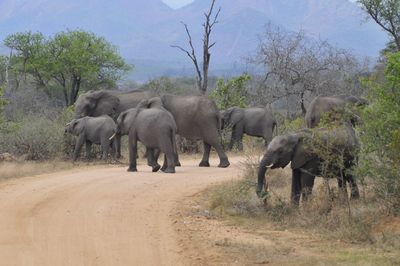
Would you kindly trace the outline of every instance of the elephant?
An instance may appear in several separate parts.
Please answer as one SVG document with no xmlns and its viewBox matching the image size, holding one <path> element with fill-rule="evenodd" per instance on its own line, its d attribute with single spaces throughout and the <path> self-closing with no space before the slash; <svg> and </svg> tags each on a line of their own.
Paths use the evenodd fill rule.
<svg viewBox="0 0 400 266">
<path fill-rule="evenodd" d="M 118 117 L 120 113 L 131 108 L 135 108 L 141 100 L 150 98 L 150 93 L 141 91 L 125 92 L 106 90 L 99 90 L 97 91 L 91 90 L 79 96 L 75 104 L 75 118 L 80 118 L 86 116 L 96 117 L 103 115 L 107 115 L 111 116 L 114 120 Z M 121 135 L 115 136 L 117 151 L 117 158 L 120 158 L 121 154 Z"/>
<path fill-rule="evenodd" d="M 337 95 L 335 96 L 328 96 L 324 97 L 322 96 L 318 96 L 312 101 L 307 109 L 305 116 L 305 120 L 307 128 L 313 128 L 317 126 L 323 114 L 335 110 L 343 113 L 345 107 L 349 105 L 352 106 L 363 106 L 369 104 L 366 100 L 362 98 L 350 95 Z M 356 114 L 351 119 L 353 126 L 357 120 Z"/>
<path fill-rule="evenodd" d="M 355 163 L 359 144 L 353 128 L 348 122 L 346 122 L 331 129 L 327 129 L 321 128 L 312 130 L 308 129 L 285 135 L 276 136 L 269 144 L 258 168 L 258 172 L 257 195 L 262 198 L 265 194 L 264 188 L 265 182 L 265 174 L 268 168 L 284 168 L 291 162 L 292 174 L 291 201 L 294 205 L 299 205 L 300 199 L 306 200 L 311 193 L 314 183 L 315 176 L 325 174 L 325 177 L 337 177 L 339 186 L 343 192 L 346 190 L 345 182 L 349 182 L 351 189 L 351 198 L 359 198 L 359 193 L 357 185 L 349 170 Z M 313 149 L 318 142 L 328 148 L 329 153 L 342 155 L 341 160 L 324 161 L 320 151 Z"/>
<path fill-rule="evenodd" d="M 241 152 L 243 150 L 243 146 L 242 142 L 243 134 L 246 134 L 250 136 L 261 137 L 265 140 L 266 145 L 270 142 L 272 138 L 273 132 L 277 125 L 277 123 L 273 115 L 266 108 L 254 107 L 249 108 L 231 107 L 226 110 L 221 112 L 222 124 L 222 129 L 228 126 L 232 127 L 232 133 L 230 142 L 228 148 L 230 150 L 232 149 L 234 144 L 237 143 L 237 147 Z"/>
<path fill-rule="evenodd" d="M 156 108 L 164 111 L 175 121 L 174 117 L 172 115 L 168 110 L 163 107 L 160 97 L 154 97 L 147 100 L 142 100 L 137 106 L 137 108 L 146 108 L 144 109 L 152 108 Z M 160 152 L 160 150 L 156 149 L 148 150 L 146 149 L 145 157 L 147 157 L 148 153 L 151 152 L 153 153 L 153 158 L 158 159 Z M 179 160 L 178 152 L 176 152 L 175 157 L 175 166 L 181 167 L 181 164 Z M 174 150 L 178 151 L 178 149 L 176 145 Z M 149 166 L 151 166 L 151 162 L 148 161 Z"/>
<path fill-rule="evenodd" d="M 147 153 L 149 165 L 152 166 L 152 171 L 157 172 L 160 168 L 156 158 L 153 157 L 154 149 L 158 149 L 165 154 L 164 159 L 164 163 L 160 170 L 166 173 L 175 173 L 175 161 L 177 157 L 175 138 L 177 127 L 172 115 L 168 112 L 164 110 L 156 108 L 145 109 L 140 107 L 136 108 L 132 108 L 125 111 L 120 114 L 117 120 L 117 130 L 119 134 L 128 134 L 129 140 L 129 166 L 128 171 L 133 172 L 137 171 L 136 163 L 137 153 L 137 141 L 141 142 L 145 145 L 149 152 Z"/>
<path fill-rule="evenodd" d="M 200 167 L 210 167 L 209 158 L 211 147 L 215 148 L 221 161 L 218 166 L 224 168 L 230 165 L 228 158 L 226 155 L 220 142 L 220 138 L 221 118 L 215 102 L 204 96 L 184 96 L 162 95 L 164 96 L 152 98 L 149 102 L 148 107 L 163 107 L 172 114 L 177 126 L 177 134 L 189 139 L 197 140 L 199 139 L 203 141 L 204 149 L 202 160 L 199 164 Z"/>
<path fill-rule="evenodd" d="M 80 153 L 81 148 L 84 142 L 86 145 L 86 157 L 89 158 L 92 144 L 100 144 L 102 149 L 102 159 L 106 160 L 107 159 L 110 146 L 112 147 L 112 153 L 114 160 L 116 155 L 116 146 L 115 141 L 109 139 L 116 133 L 117 129 L 116 125 L 113 119 L 107 115 L 103 115 L 98 117 L 85 117 L 73 120 L 65 126 L 65 133 L 70 133 L 78 137 L 76 143 L 73 158 L 75 162 Z"/>
</svg>

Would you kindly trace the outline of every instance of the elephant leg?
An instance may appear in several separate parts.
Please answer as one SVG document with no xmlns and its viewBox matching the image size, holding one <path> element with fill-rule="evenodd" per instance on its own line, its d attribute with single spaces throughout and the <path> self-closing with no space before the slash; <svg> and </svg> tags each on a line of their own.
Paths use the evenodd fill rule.
<svg viewBox="0 0 400 266">
<path fill-rule="evenodd" d="M 164 156 L 164 162 L 162 168 L 161 168 L 164 173 L 175 173 L 175 161 L 173 153 L 165 153 Z"/>
<path fill-rule="evenodd" d="M 301 189 L 302 199 L 303 201 L 307 201 L 309 197 L 312 193 L 313 185 L 314 187 L 315 176 L 305 173 L 301 173 Z"/>
<path fill-rule="evenodd" d="M 155 159 L 156 163 L 157 162 L 161 153 L 160 149 L 156 149 L 158 148 L 154 149 L 153 150 L 153 155 Z"/>
<path fill-rule="evenodd" d="M 211 147 L 211 146 L 215 148 L 219 157 L 220 161 L 218 167 L 220 167 L 224 168 L 229 166 L 230 164 L 228 158 L 223 150 L 223 148 L 219 140 L 219 136 L 218 131 L 216 128 L 215 130 L 211 129 L 211 130 L 207 132 L 204 135 L 203 144 L 204 142 L 204 151 L 202 161 L 201 161 L 199 166 L 209 166 L 209 158 Z"/>
<path fill-rule="evenodd" d="M 347 180 L 350 186 L 351 194 L 351 199 L 359 199 L 360 197 L 359 190 L 357 185 L 354 179 L 353 175 L 349 174 L 346 174 L 345 176 L 345 180 Z"/>
<path fill-rule="evenodd" d="M 130 132 L 129 135 L 129 168 L 126 170 L 129 172 L 136 172 L 137 170 L 137 161 L 136 163 L 137 157 L 137 142 L 136 133 L 134 132 Z"/>
<path fill-rule="evenodd" d="M 243 126 L 241 125 L 237 125 L 234 130 L 233 133 L 234 143 L 235 141 L 237 145 L 237 149 L 240 151 L 243 151 Z"/>
<path fill-rule="evenodd" d="M 230 141 L 228 145 L 228 150 L 232 150 L 235 142 L 235 134 L 234 132 L 236 131 L 236 127 L 234 127 L 236 126 L 232 127 L 232 131 Z"/>
<path fill-rule="evenodd" d="M 114 141 L 115 141 L 116 157 L 117 159 L 121 158 L 121 135 L 117 134 L 115 137 Z"/>
<path fill-rule="evenodd" d="M 110 140 L 108 140 L 107 138 L 103 140 L 101 145 L 102 147 L 102 159 L 106 161 L 108 157 L 110 145 Z"/>
<path fill-rule="evenodd" d="M 155 149 L 147 148 L 146 150 L 148 165 L 152 167 L 152 172 L 157 172 L 160 168 L 161 167 L 158 163 L 158 155 L 159 155 L 158 153 L 156 158 L 155 156 L 156 152 Z"/>
<path fill-rule="evenodd" d="M 340 176 L 337 178 L 338 182 L 339 192 L 343 200 L 346 199 L 346 200 L 348 199 L 348 195 L 346 185 L 346 180 L 344 176 L 344 172 L 342 171 L 340 171 Z"/>
<path fill-rule="evenodd" d="M 73 161 L 76 161 L 80 153 L 81 148 L 85 140 L 83 135 L 82 135 L 78 136 L 78 137 L 76 141 L 75 149 L 74 150 Z"/>
<path fill-rule="evenodd" d="M 182 166 L 181 165 L 179 158 L 178 152 L 175 152 L 174 155 L 175 166 L 178 167 Z"/>
<path fill-rule="evenodd" d="M 209 162 L 209 158 L 211 147 L 211 145 L 210 145 L 204 141 L 203 140 L 204 149 L 203 156 L 201 161 L 199 165 L 201 167 L 208 167 L 210 166 Z"/>
<path fill-rule="evenodd" d="M 85 143 L 85 153 L 86 159 L 90 159 L 91 157 L 91 149 L 92 143 L 90 141 L 86 140 Z"/>
<path fill-rule="evenodd" d="M 172 139 L 174 147 L 174 157 L 175 165 L 176 167 L 180 167 L 181 165 L 181 164 L 179 160 L 178 148 L 176 140 L 176 136 L 173 136 Z"/>
<path fill-rule="evenodd" d="M 208 140 L 207 141 L 208 144 L 215 148 L 220 160 L 218 167 L 223 168 L 229 167 L 230 163 L 226 154 L 225 153 L 221 144 L 219 141 L 218 135 L 216 135 L 215 138 Z M 208 156 L 210 152 L 210 150 L 209 149 L 208 152 Z"/>
<path fill-rule="evenodd" d="M 112 140 L 110 144 L 111 148 L 111 154 L 113 161 L 116 161 L 117 157 L 116 159 L 117 155 L 116 142 L 115 140 Z"/>
<path fill-rule="evenodd" d="M 293 169 L 292 172 L 292 177 L 291 196 L 291 203 L 294 205 L 299 206 L 300 199 L 301 195 L 301 171 L 298 169 Z"/>
</svg>

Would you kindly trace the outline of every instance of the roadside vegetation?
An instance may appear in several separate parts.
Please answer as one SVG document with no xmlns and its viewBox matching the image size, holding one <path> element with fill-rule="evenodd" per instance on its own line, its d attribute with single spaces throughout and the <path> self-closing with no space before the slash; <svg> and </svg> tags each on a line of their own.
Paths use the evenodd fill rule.
<svg viewBox="0 0 400 266">
<path fill-rule="evenodd" d="M 272 170 L 268 174 L 268 195 L 266 204 L 256 196 L 255 189 L 259 160 L 264 151 L 263 142 L 255 138 L 245 137 L 245 154 L 246 160 L 243 164 L 244 174 L 241 179 L 224 184 L 208 192 L 201 207 L 232 224 L 248 227 L 257 223 L 257 230 L 263 230 L 265 225 L 272 226 L 278 230 L 298 230 L 318 238 L 369 247 L 389 256 L 378 262 L 400 264 L 400 231 L 399 227 L 400 203 L 400 58 L 397 27 L 388 30 L 395 40 L 388 44 L 375 68 L 371 69 L 369 61 L 360 60 L 349 52 L 323 41 L 309 38 L 304 31 L 288 32 L 280 28 L 267 24 L 264 34 L 260 35 L 259 50 L 247 61 L 262 70 L 257 74 L 244 73 L 236 78 L 208 77 L 208 65 L 197 78 L 182 78 L 160 77 L 143 84 L 129 83 L 123 80 L 124 75 L 133 68 L 122 59 L 115 47 L 105 39 L 84 31 L 66 31 L 47 37 L 39 33 L 14 33 L 2 41 L 11 51 L 9 56 L 0 56 L 0 154 L 10 154 L 12 162 L 0 162 L 0 179 L 69 168 L 71 164 L 63 162 L 70 160 L 74 145 L 74 138 L 64 134 L 64 125 L 73 118 L 75 100 L 80 94 L 90 90 L 123 88 L 125 90 L 138 89 L 149 92 L 156 97 L 165 94 L 185 95 L 204 94 L 214 100 L 220 110 L 235 106 L 243 107 L 260 106 L 273 110 L 278 123 L 277 134 L 284 134 L 305 128 L 304 115 L 308 103 L 317 95 L 351 94 L 367 98 L 369 105 L 359 110 L 360 122 L 356 128 L 360 143 L 358 163 L 352 170 L 360 187 L 361 199 L 353 201 L 342 197 L 333 178 L 329 180 L 317 179 L 312 198 L 298 208 L 290 205 L 291 173 L 289 168 Z M 199 153 L 202 148 L 201 143 L 180 138 L 177 142 L 181 153 Z M 395 8 L 398 13 L 398 6 L 390 6 L 391 1 L 359 1 L 370 15 L 376 14 L 373 10 L 382 10 L 376 3 L 389 3 L 387 8 Z M 326 163 L 344 159 L 331 154 L 324 154 L 324 146 L 314 145 Z M 226 128 L 221 133 L 223 144 L 228 144 L 231 130 Z M 393 23 L 390 12 L 373 20 Z M 219 12 L 213 13 L 212 5 L 206 21 L 218 17 Z M 366 258 L 361 257 L 345 258 L 358 263 Z M 198 70 L 197 59 L 188 54 Z M 210 44 L 206 41 L 207 51 L 216 43 Z"/>
</svg>

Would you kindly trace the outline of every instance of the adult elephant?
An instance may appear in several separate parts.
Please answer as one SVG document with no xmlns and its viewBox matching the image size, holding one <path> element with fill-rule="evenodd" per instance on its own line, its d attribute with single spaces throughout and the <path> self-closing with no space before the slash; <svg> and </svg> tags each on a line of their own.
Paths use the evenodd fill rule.
<svg viewBox="0 0 400 266">
<path fill-rule="evenodd" d="M 128 171 L 137 171 L 136 165 L 137 145 L 138 141 L 142 142 L 146 147 L 148 151 L 148 163 L 152 168 L 154 173 L 160 169 L 160 165 L 156 162 L 158 158 L 154 158 L 152 150 L 157 149 L 164 153 L 164 163 L 161 169 L 163 172 L 170 173 L 175 173 L 175 170 L 177 154 L 175 140 L 175 136 L 177 128 L 175 121 L 169 112 L 156 108 L 142 108 L 145 104 L 145 99 L 138 106 L 137 108 L 132 108 L 125 111 L 120 114 L 117 120 L 118 130 L 121 134 L 129 134 L 129 166 Z"/>
<path fill-rule="evenodd" d="M 345 182 L 348 181 L 351 187 L 351 198 L 359 198 L 359 192 L 356 183 L 351 174 L 348 170 L 354 165 L 359 144 L 353 129 L 349 122 L 331 129 L 305 130 L 290 134 L 275 137 L 268 146 L 266 151 L 259 165 L 257 191 L 258 196 L 263 197 L 265 184 L 265 174 L 268 168 L 284 168 L 291 162 L 292 175 L 291 201 L 298 206 L 301 195 L 304 201 L 311 194 L 314 183 L 315 176 L 319 176 L 325 174 L 325 178 L 334 176 L 338 178 L 339 187 L 345 190 Z M 316 147 L 324 147 L 320 150 Z M 327 161 L 327 153 L 330 157 Z M 341 155 L 337 157 L 334 155 Z"/>
<path fill-rule="evenodd" d="M 222 128 L 226 127 L 228 126 L 232 128 L 232 133 L 230 142 L 227 149 L 231 150 L 236 142 L 239 151 L 243 150 L 242 138 L 243 140 L 243 134 L 246 134 L 250 136 L 261 137 L 265 140 L 266 145 L 270 142 L 272 138 L 273 132 L 277 125 L 277 123 L 272 113 L 265 108 L 255 107 L 248 108 L 232 107 L 226 110 L 221 112 L 222 122 Z"/>
<path fill-rule="evenodd" d="M 337 95 L 333 96 L 317 96 L 310 104 L 306 112 L 305 119 L 306 124 L 308 128 L 313 128 L 317 126 L 320 121 L 323 114 L 332 111 L 336 111 L 343 112 L 346 106 L 362 106 L 368 104 L 368 103 L 365 99 L 350 95 Z M 355 115 L 351 119 L 353 126 L 357 119 Z"/>
<path fill-rule="evenodd" d="M 141 100 L 150 98 L 149 93 L 141 91 L 125 92 L 105 90 L 99 90 L 97 91 L 91 90 L 81 95 L 80 95 L 75 104 L 75 118 L 79 118 L 87 116 L 95 117 L 103 115 L 107 115 L 111 116 L 115 121 L 120 113 L 129 109 L 136 107 Z M 121 154 L 121 137 L 122 136 L 118 135 L 115 137 L 117 153 L 117 158 L 120 158 Z"/>
<path fill-rule="evenodd" d="M 211 147 L 215 148 L 220 159 L 219 167 L 228 167 L 230 164 L 228 158 L 225 153 L 220 142 L 220 134 L 219 130 L 221 125 L 221 120 L 219 112 L 215 102 L 203 96 L 181 96 L 165 95 L 163 96 L 150 99 L 148 106 L 152 108 L 161 106 L 170 112 L 176 121 L 177 127 L 177 134 L 189 139 L 198 140 L 202 140 L 204 147 L 203 157 L 199 165 L 201 167 L 206 167 L 210 166 L 209 162 L 209 158 Z"/>
</svg>

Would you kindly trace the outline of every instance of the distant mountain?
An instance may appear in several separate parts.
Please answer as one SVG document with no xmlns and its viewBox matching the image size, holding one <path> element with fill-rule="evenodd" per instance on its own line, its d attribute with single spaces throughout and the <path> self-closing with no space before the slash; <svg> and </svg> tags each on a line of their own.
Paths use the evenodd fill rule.
<svg viewBox="0 0 400 266">
<path fill-rule="evenodd" d="M 62 30 L 78 28 L 91 31 L 104 37 L 118 46 L 123 56 L 136 64 L 137 73 L 143 73 L 135 78 L 145 79 L 163 74 L 186 74 L 192 65 L 182 52 L 170 47 L 173 43 L 186 47 L 187 43 L 184 29 L 180 21 L 188 24 L 196 44 L 201 45 L 203 14 L 209 7 L 209 1 L 198 0 L 175 11 L 160 0 L 84 0 L 0 0 L 0 38 L 3 39 L 9 34 L 20 31 L 39 31 L 49 35 Z M 302 29 L 312 36 L 327 39 L 338 46 L 349 49 L 361 56 L 377 56 L 379 51 L 383 48 L 387 39 L 385 34 L 372 22 L 364 20 L 365 16 L 356 4 L 346 0 L 217 0 L 217 6 L 221 6 L 220 24 L 216 25 L 212 37 L 217 43 L 213 50 L 212 60 L 213 68 L 222 71 L 226 68 L 228 74 L 233 64 L 237 69 L 243 57 L 254 51 L 257 45 L 257 35 L 261 34 L 268 21 L 290 30 Z M 152 69 L 151 74 L 146 74 L 146 69 Z"/>
</svg>

